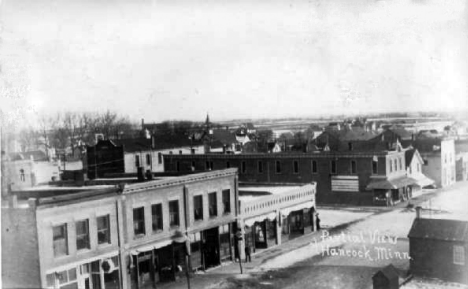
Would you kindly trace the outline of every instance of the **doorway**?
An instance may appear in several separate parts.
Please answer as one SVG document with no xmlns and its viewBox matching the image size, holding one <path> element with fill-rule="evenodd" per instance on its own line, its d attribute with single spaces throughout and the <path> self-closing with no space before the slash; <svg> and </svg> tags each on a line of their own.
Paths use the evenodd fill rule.
<svg viewBox="0 0 468 289">
<path fill-rule="evenodd" d="M 217 227 L 203 231 L 204 238 L 203 251 L 204 258 L 204 262 L 205 269 L 207 268 L 214 267 L 220 265 L 219 242 L 219 234 L 218 227 Z"/>
</svg>

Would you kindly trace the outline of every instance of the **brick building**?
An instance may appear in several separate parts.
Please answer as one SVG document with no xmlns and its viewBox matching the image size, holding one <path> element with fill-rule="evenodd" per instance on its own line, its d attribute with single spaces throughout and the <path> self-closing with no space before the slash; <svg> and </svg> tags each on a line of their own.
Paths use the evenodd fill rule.
<svg viewBox="0 0 468 289">
<path fill-rule="evenodd" d="M 400 148 L 394 151 L 357 151 L 335 152 L 299 153 L 259 154 L 242 154 L 238 155 L 220 154 L 186 155 L 164 155 L 166 172 L 203 171 L 236 167 L 239 171 L 239 181 L 243 183 L 269 183 L 273 184 L 292 183 L 317 183 L 317 203 L 348 203 L 366 205 L 372 204 L 383 196 L 385 204 L 387 199 L 397 201 L 403 198 L 409 186 L 414 184 L 416 180 L 406 177 L 405 152 Z"/>
<path fill-rule="evenodd" d="M 2 277 L 3 287 L 40 288 L 142 288 L 178 278 L 187 270 L 185 259 L 185 246 L 175 243 L 173 238 L 180 232 L 190 241 L 190 262 L 192 269 L 212 267 L 233 258 L 233 233 L 236 229 L 237 203 L 237 170 L 229 169 L 160 180 L 129 184 L 105 190 L 99 190 L 33 199 L 8 207 L 2 207 Z"/>
</svg>

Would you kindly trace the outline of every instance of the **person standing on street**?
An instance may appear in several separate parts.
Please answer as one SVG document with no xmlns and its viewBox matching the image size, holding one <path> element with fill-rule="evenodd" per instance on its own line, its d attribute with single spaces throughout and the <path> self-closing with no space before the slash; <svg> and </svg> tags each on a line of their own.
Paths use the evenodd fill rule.
<svg viewBox="0 0 468 289">
<path fill-rule="evenodd" d="M 251 249 L 249 244 L 247 243 L 246 242 L 245 248 L 246 262 L 251 262 Z"/>
</svg>

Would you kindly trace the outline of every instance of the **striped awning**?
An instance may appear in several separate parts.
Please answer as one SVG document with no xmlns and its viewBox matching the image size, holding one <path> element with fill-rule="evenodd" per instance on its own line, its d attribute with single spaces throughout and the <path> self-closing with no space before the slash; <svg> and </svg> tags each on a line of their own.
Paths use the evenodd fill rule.
<svg viewBox="0 0 468 289">
<path fill-rule="evenodd" d="M 286 216 L 288 216 L 291 212 L 305 209 L 309 209 L 315 206 L 313 201 L 309 201 L 307 202 L 306 202 L 292 206 L 287 208 L 281 209 L 281 215 Z"/>
<path fill-rule="evenodd" d="M 244 225 L 250 227 L 256 222 L 261 222 L 267 219 L 271 221 L 275 219 L 276 219 L 276 212 L 271 212 L 269 213 L 251 218 L 247 219 L 244 221 Z"/>
<path fill-rule="evenodd" d="M 404 176 L 404 177 L 397 178 L 393 179 L 374 179 L 370 181 L 367 187 L 367 189 L 387 189 L 385 190 L 398 189 L 407 186 L 412 185 L 418 183 L 415 179 Z"/>
</svg>

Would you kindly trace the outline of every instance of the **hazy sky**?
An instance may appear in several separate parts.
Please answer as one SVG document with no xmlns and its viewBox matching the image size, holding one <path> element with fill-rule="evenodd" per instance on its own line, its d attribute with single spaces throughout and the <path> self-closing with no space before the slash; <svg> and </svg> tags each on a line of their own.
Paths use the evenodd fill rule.
<svg viewBox="0 0 468 289">
<path fill-rule="evenodd" d="M 438 109 L 468 109 L 468 9 L 466 0 L 158 0 L 2 0 L 0 10 L 2 25 L 0 48 L 1 76 L 2 109 L 9 119 L 31 119 L 39 112 L 51 113 L 67 110 L 116 110 L 136 120 L 159 121 L 167 119 L 184 119 L 203 120 L 208 111 L 212 120 L 249 117 L 311 116 L 328 113 Z"/>
</svg>

